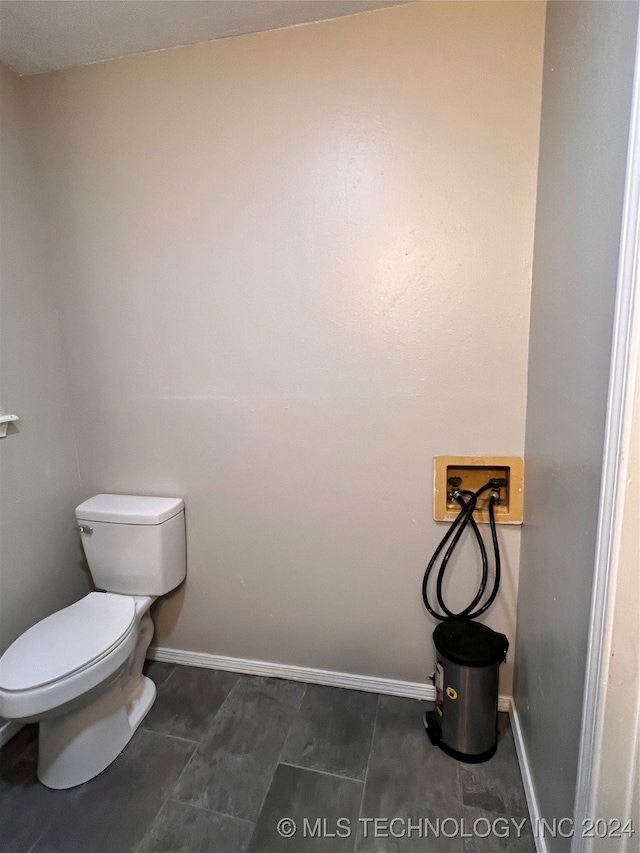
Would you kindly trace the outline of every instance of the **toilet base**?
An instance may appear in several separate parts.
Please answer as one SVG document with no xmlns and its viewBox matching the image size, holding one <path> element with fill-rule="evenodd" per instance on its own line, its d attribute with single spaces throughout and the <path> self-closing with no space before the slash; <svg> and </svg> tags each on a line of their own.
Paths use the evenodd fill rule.
<svg viewBox="0 0 640 853">
<path fill-rule="evenodd" d="M 126 702 L 121 679 L 117 679 L 102 693 L 89 703 L 66 714 L 45 719 L 40 722 L 37 776 L 40 781 L 49 788 L 64 789 L 79 785 L 95 777 L 114 761 L 129 741 L 153 703 L 156 695 L 156 687 L 148 677 L 141 676 L 134 698 Z"/>
</svg>

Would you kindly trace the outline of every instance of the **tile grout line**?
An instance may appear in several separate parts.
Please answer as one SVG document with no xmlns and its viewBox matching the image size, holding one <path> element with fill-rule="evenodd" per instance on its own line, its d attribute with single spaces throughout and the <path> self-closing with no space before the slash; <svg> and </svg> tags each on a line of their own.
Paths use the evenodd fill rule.
<svg viewBox="0 0 640 853">
<path fill-rule="evenodd" d="M 166 804 L 172 802 L 180 806 L 188 808 L 192 808 L 210 815 L 213 815 L 228 818 L 243 823 L 253 825 L 254 821 L 224 812 L 216 810 L 209 809 L 205 807 L 191 803 L 187 803 L 176 800 L 169 797 L 165 803 Z"/>
<path fill-rule="evenodd" d="M 160 814 L 170 802 L 187 809 L 194 809 L 208 815 L 227 818 L 231 820 L 250 825 L 252 828 L 252 834 L 255 826 L 255 822 L 223 812 L 211 810 L 195 804 L 182 802 L 169 796 L 163 803 L 159 810 L 150 823 L 138 845 L 132 853 L 139 853 L 143 846 L 152 828 Z M 33 853 L 31 849 L 28 853 Z"/>
<path fill-rule="evenodd" d="M 293 715 L 288 728 L 284 739 L 268 785 L 259 808 L 256 813 L 255 819 L 253 823 L 253 830 L 248 840 L 246 849 L 249 849 L 263 808 L 272 785 L 277 770 L 281 763 L 281 759 L 288 739 L 289 734 L 294 723 L 301 711 L 302 705 L 309 685 L 304 682 L 298 682 L 304 684 L 304 689 L 301 695 L 297 709 Z"/>
<path fill-rule="evenodd" d="M 195 746 L 199 746 L 201 742 L 202 738 L 199 740 L 195 740 L 191 738 L 187 738 L 175 735 L 168 734 L 163 732 L 159 732 L 152 729 L 147 728 L 142 725 L 140 725 L 137 730 L 146 732 L 146 733 L 184 742 L 194 744 Z"/>
<path fill-rule="evenodd" d="M 174 739 L 193 744 L 193 749 L 191 754 L 183 769 L 176 780 L 168 796 L 162 802 L 158 810 L 152 818 L 149 823 L 138 845 L 135 849 L 135 853 L 137 853 L 141 849 L 155 822 L 167 803 L 171 798 L 171 794 L 177 785 L 183 774 L 191 762 L 197 751 L 199 744 L 192 741 L 188 741 L 184 739 L 174 738 Z"/>
<path fill-rule="evenodd" d="M 358 817 L 358 829 L 359 829 L 362 814 L 367 783 L 371 759 L 378 721 L 380 700 L 380 695 L 378 693 L 376 705 L 376 713 L 375 715 L 366 767 L 360 806 Z M 358 841 L 358 831 L 355 834 L 355 838 L 353 850 L 355 851 Z"/>
<path fill-rule="evenodd" d="M 33 853 L 39 843 L 43 838 L 45 834 L 44 830 L 34 843 L 29 849 L 26 853 Z"/>
<path fill-rule="evenodd" d="M 156 814 L 150 822 L 137 845 L 132 851 L 132 853 L 138 853 L 142 849 L 145 842 L 150 833 L 152 828 L 167 802 L 166 800 L 161 806 Z"/>
<path fill-rule="evenodd" d="M 189 758 L 170 791 L 158 810 L 149 823 L 138 845 L 135 849 L 135 853 L 139 853 L 145 841 L 162 810 L 169 801 L 173 799 L 172 795 L 193 759 L 206 736 L 203 732 L 201 739 L 197 742 L 191 741 L 187 739 L 175 738 L 174 739 L 193 744 L 194 748 Z M 211 726 L 226 703 L 231 695 L 236 689 L 241 679 L 239 675 L 236 681 L 222 703 L 211 721 Z M 163 683 L 166 683 L 177 668 L 177 664 L 174 669 Z M 179 799 L 174 801 L 180 803 Z M 168 738 L 173 736 L 166 735 Z"/>
<path fill-rule="evenodd" d="M 165 678 L 160 684 L 164 684 L 168 682 L 177 670 L 178 665 L 174 664 L 173 668 Z M 156 685 L 157 688 L 160 685 Z"/>
<path fill-rule="evenodd" d="M 195 748 L 191 756 L 179 776 L 170 792 L 172 793 L 176 789 L 182 777 L 191 763 L 199 748 L 207 737 L 204 733 L 200 740 L 195 744 Z M 241 678 L 240 675 L 213 717 L 210 724 L 210 728 L 212 727 L 216 719 L 228 701 L 230 697 L 235 691 L 240 683 Z M 165 799 L 165 803 L 169 799 L 171 799 L 171 794 Z"/>
<path fill-rule="evenodd" d="M 193 749 L 191 754 L 183 769 L 176 780 L 169 795 L 164 799 L 157 811 L 150 820 L 138 844 L 135 848 L 134 853 L 139 853 L 143 846 L 156 821 L 168 802 L 171 798 L 171 794 L 175 788 L 187 767 L 191 762 L 198 748 L 198 744 L 191 741 L 187 741 L 186 739 L 174 738 L 174 739 L 193 744 Z"/>
<path fill-rule="evenodd" d="M 292 763 L 288 761 L 279 761 L 279 766 L 286 766 L 305 771 L 316 773 L 345 781 L 354 782 L 358 784 L 364 785 L 364 780 L 357 779 L 352 777 L 342 775 L 328 771 L 320 770 L 316 768 L 303 766 Z"/>
</svg>

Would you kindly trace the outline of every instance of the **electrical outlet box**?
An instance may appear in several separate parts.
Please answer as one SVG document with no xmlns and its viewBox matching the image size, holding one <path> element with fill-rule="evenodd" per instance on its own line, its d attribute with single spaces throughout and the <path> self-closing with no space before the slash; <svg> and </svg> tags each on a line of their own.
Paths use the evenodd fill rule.
<svg viewBox="0 0 640 853">
<path fill-rule="evenodd" d="M 519 457 L 479 457 L 439 456 L 434 458 L 434 520 L 439 521 L 454 521 L 460 511 L 461 505 L 453 499 L 454 488 L 448 481 L 453 477 L 460 478 L 460 484 L 456 487 L 462 490 L 477 491 L 490 479 L 497 478 L 507 482 L 499 488 L 500 497 L 494 507 L 495 523 L 512 524 L 521 524 L 523 520 L 523 496 L 524 460 Z M 488 506 L 491 492 L 488 491 L 478 499 L 477 509 L 473 516 L 478 523 L 489 523 Z"/>
</svg>

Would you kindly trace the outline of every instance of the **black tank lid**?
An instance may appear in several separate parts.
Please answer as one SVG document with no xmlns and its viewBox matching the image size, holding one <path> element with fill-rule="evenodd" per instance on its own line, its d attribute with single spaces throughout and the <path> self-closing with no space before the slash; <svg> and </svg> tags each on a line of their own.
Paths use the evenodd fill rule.
<svg viewBox="0 0 640 853">
<path fill-rule="evenodd" d="M 433 632 L 433 639 L 437 650 L 446 658 L 459 665 L 473 667 L 482 667 L 504 662 L 509 645 L 507 637 L 503 634 L 494 631 L 482 623 L 466 620 L 453 620 L 440 623 Z"/>
</svg>

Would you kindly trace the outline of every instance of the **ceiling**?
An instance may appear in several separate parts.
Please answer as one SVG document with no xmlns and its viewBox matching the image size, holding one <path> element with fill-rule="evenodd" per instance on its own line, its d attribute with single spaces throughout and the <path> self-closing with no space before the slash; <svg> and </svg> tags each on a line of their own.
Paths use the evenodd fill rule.
<svg viewBox="0 0 640 853">
<path fill-rule="evenodd" d="M 51 71 L 179 45 L 187 45 L 242 34 L 281 28 L 297 24 L 333 18 L 382 7 L 395 5 L 403 0 L 0 0 L 0 61 L 21 75 Z"/>
</svg>

